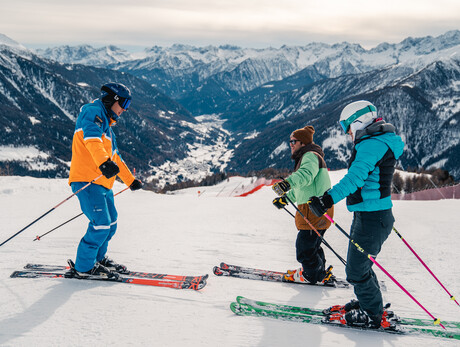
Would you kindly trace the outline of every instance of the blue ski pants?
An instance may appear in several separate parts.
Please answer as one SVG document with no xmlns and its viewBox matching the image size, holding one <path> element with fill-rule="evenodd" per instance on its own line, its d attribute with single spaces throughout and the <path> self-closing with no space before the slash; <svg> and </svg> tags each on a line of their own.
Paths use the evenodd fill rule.
<svg viewBox="0 0 460 347">
<path fill-rule="evenodd" d="M 96 262 L 104 258 L 107 251 L 108 243 L 115 233 L 117 226 L 117 211 L 114 204 L 114 198 L 112 190 L 96 184 L 92 184 L 77 194 L 82 212 L 84 213 L 89 220 L 89 224 L 86 233 L 81 240 L 78 247 L 75 265 L 76 271 L 85 272 L 93 268 Z M 87 182 L 72 182 L 71 187 L 74 193 L 87 184 Z"/>
<path fill-rule="evenodd" d="M 372 268 L 373 263 L 367 256 L 368 252 L 375 259 L 379 253 L 382 245 L 391 232 L 394 223 L 394 219 L 391 208 L 387 210 L 368 212 L 355 212 L 351 228 L 350 237 L 363 249 L 366 254 L 361 253 L 354 244 L 349 243 L 346 269 L 347 281 L 353 285 L 355 294 L 360 303 L 360 307 L 366 311 L 370 316 L 374 320 L 380 321 L 383 313 L 383 301 L 377 277 Z"/>
</svg>

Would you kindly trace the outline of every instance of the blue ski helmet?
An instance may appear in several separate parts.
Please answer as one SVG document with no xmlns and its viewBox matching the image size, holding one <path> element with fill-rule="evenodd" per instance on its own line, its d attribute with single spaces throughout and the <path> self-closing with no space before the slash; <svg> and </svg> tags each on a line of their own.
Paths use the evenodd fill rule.
<svg viewBox="0 0 460 347">
<path fill-rule="evenodd" d="M 130 90 L 126 86 L 122 84 L 116 83 L 106 83 L 101 88 L 101 99 L 107 109 L 110 109 L 117 100 L 120 106 L 121 107 L 126 110 L 129 108 L 132 99 Z"/>
</svg>

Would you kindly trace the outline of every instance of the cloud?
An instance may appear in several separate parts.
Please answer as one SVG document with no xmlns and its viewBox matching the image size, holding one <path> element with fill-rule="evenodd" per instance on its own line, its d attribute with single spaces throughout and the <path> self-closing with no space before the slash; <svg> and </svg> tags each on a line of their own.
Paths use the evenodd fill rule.
<svg viewBox="0 0 460 347">
<path fill-rule="evenodd" d="M 53 45 L 89 43 L 95 45 L 114 44 L 118 46 L 138 46 L 167 45 L 175 43 L 206 44 L 222 44 L 229 43 L 247 46 L 260 46 L 288 44 L 303 44 L 313 41 L 333 43 L 345 40 L 370 45 L 382 42 L 397 42 L 408 36 L 438 35 L 458 27 L 460 22 L 460 1 L 454 0 L 420 1 L 410 0 L 363 1 L 359 0 L 264 0 L 234 0 L 230 1 L 214 0 L 138 0 L 131 2 L 116 0 L 107 1 L 97 0 L 64 1 L 60 0 L 20 0 L 12 1 L 0 0 L 3 4 L 0 16 L 0 32 L 24 44 L 44 44 Z"/>
</svg>

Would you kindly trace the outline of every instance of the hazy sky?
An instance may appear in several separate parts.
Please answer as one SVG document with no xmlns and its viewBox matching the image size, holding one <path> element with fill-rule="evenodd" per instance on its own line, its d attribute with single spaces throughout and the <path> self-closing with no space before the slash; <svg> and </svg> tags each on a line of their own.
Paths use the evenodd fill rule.
<svg viewBox="0 0 460 347">
<path fill-rule="evenodd" d="M 182 43 L 200 46 L 210 45 L 233 44 L 245 47 L 278 47 L 282 45 L 304 45 L 310 42 L 336 43 L 344 41 L 359 43 L 368 49 L 382 42 L 397 43 L 407 37 L 438 36 L 450 30 L 460 29 L 460 0 L 274 0 L 123 0 L 0 0 L 0 33 L 30 48 L 85 44 L 90 44 L 97 47 L 110 44 L 133 50 L 156 45 L 169 46 L 174 43 Z"/>
</svg>

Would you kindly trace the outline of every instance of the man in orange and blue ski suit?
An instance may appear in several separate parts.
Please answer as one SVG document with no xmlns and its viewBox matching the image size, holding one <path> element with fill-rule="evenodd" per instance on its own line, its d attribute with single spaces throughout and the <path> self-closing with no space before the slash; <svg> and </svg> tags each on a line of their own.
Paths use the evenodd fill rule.
<svg viewBox="0 0 460 347">
<path fill-rule="evenodd" d="M 74 269 L 77 275 L 97 275 L 101 270 L 101 265 L 109 267 L 111 260 L 106 257 L 108 243 L 115 233 L 117 228 L 117 211 L 115 207 L 112 188 L 117 174 L 123 182 L 133 190 L 142 189 L 142 182 L 135 178 L 123 160 L 118 150 L 114 133 L 111 127 L 122 113 L 127 110 L 131 101 L 131 94 L 128 88 L 121 84 L 113 83 L 108 83 L 101 87 L 101 97 L 90 103 L 83 106 L 77 119 L 72 146 L 72 156 L 69 179 L 69 183 L 74 193 L 91 182 L 90 186 L 77 194 L 80 202 L 81 209 L 90 221 L 86 232 L 79 244 Z M 115 266 L 112 270 L 121 270 Z M 96 181 L 91 181 L 100 176 Z"/>
</svg>

